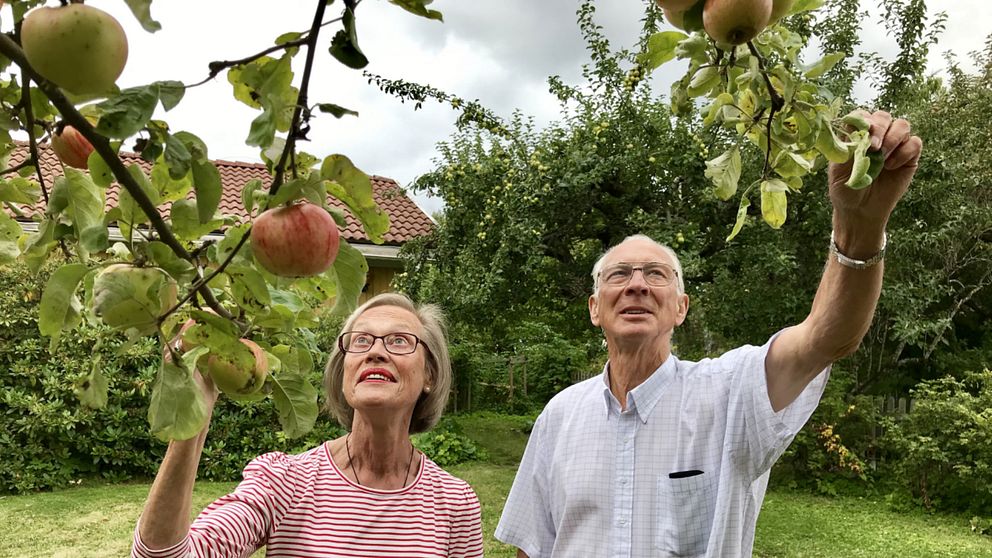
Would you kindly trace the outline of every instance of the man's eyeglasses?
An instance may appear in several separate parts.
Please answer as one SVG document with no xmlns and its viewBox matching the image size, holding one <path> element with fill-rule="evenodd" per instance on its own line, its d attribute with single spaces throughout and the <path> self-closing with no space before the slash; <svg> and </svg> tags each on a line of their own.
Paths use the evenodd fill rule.
<svg viewBox="0 0 992 558">
<path fill-rule="evenodd" d="M 599 274 L 599 279 L 603 284 L 616 287 L 626 286 L 632 278 L 635 271 L 640 270 L 646 283 L 651 286 L 658 287 L 664 287 L 670 285 L 677 277 L 677 273 L 670 265 L 660 262 L 620 262 L 604 268 Z"/>
<path fill-rule="evenodd" d="M 383 345 L 387 352 L 397 355 L 411 354 L 416 350 L 421 341 L 417 336 L 411 333 L 401 332 L 389 333 L 381 336 L 361 331 L 349 331 L 341 334 L 338 338 L 338 345 L 341 351 L 348 353 L 365 353 L 371 350 L 376 340 L 382 340 Z"/>
</svg>

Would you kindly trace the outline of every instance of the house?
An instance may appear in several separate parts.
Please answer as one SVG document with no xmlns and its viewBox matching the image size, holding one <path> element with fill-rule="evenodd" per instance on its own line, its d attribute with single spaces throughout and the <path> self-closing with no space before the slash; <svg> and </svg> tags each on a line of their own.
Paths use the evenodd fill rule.
<svg viewBox="0 0 992 558">
<path fill-rule="evenodd" d="M 361 225 L 337 199 L 329 198 L 330 204 L 345 210 L 347 225 L 341 231 L 341 237 L 361 252 L 369 263 L 369 271 L 361 300 L 386 291 L 395 273 L 403 267 L 398 253 L 403 244 L 414 238 L 428 234 L 434 229 L 436 223 L 411 200 L 393 179 L 371 175 L 374 199 L 390 218 L 390 227 L 384 236 L 384 243 L 379 245 L 373 243 L 367 238 Z M 223 189 L 219 212 L 236 218 L 239 223 L 250 219 L 241 202 L 241 192 L 246 183 L 257 178 L 267 185 L 272 180 L 264 164 L 214 160 L 220 173 Z M 40 166 L 46 185 L 50 189 L 55 178 L 63 174 L 62 165 L 48 144 L 38 144 Z M 19 142 L 9 158 L 8 167 L 12 167 L 24 161 L 28 155 L 28 145 L 23 142 Z M 35 224 L 29 217 L 44 210 L 43 201 L 37 206 L 25 209 L 25 216 L 17 218 L 25 230 L 31 230 Z M 137 154 L 122 152 L 121 158 L 125 165 L 137 163 L 149 174 L 152 165 Z M 107 209 L 117 204 L 119 187 L 115 182 L 108 189 L 106 197 Z M 168 204 L 159 208 L 167 218 Z M 222 238 L 218 231 L 206 238 Z M 111 228 L 111 237 L 119 233 L 116 228 Z"/>
</svg>

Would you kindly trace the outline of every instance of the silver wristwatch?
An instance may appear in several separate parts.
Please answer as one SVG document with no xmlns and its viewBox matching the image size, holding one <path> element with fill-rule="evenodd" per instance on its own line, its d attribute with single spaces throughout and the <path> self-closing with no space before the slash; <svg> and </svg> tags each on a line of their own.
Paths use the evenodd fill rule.
<svg viewBox="0 0 992 558">
<path fill-rule="evenodd" d="M 866 260 L 860 260 L 849 257 L 841 253 L 835 242 L 834 232 L 832 230 L 831 235 L 829 249 L 831 257 L 836 259 L 838 263 L 846 267 L 861 270 L 866 269 L 875 265 L 884 259 L 887 242 L 887 236 L 883 231 L 883 236 L 882 245 L 878 253 Z"/>
</svg>

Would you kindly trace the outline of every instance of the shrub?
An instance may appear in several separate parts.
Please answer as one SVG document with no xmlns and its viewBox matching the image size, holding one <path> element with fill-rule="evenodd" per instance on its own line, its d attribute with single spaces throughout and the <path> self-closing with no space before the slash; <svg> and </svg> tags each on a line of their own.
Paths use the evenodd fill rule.
<svg viewBox="0 0 992 558">
<path fill-rule="evenodd" d="M 468 461 L 481 460 L 486 458 L 485 452 L 480 448 L 469 438 L 463 434 L 457 424 L 447 418 L 442 418 L 441 422 L 432 431 L 415 435 L 413 439 L 414 445 L 426 454 L 439 466 L 446 467 Z"/>
<path fill-rule="evenodd" d="M 986 516 L 992 515 L 992 371 L 985 370 L 979 373 L 969 373 L 958 379 L 950 376 L 920 383 L 914 391 L 914 407 L 911 413 L 899 419 L 888 419 L 887 431 L 883 439 L 889 452 L 900 457 L 893 468 L 897 479 L 902 481 L 901 489 L 927 509 L 966 510 Z"/>
</svg>

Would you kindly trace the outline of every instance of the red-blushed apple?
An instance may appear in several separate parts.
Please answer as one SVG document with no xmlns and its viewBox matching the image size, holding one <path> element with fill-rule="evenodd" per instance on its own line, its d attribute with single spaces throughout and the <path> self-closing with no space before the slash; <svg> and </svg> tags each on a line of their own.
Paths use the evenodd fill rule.
<svg viewBox="0 0 992 558">
<path fill-rule="evenodd" d="M 120 23 L 108 13 L 87 5 L 74 3 L 60 7 L 40 7 L 30 12 L 24 17 L 21 29 L 21 43 L 29 64 L 43 77 L 71 93 L 79 95 L 96 95 L 110 92 L 127 62 L 128 46 L 126 35 Z"/>
<path fill-rule="evenodd" d="M 256 259 L 263 268 L 276 275 L 287 277 L 306 277 L 323 273 L 333 264 L 339 249 L 339 232 L 336 224 L 328 212 L 320 206 L 304 202 L 267 210 L 254 220 L 250 235 L 251 246 Z"/>
<path fill-rule="evenodd" d="M 233 396 L 247 396 L 257 393 L 265 382 L 269 369 L 268 359 L 264 350 L 251 340 L 245 339 L 239 340 L 251 350 L 254 363 L 253 367 L 246 369 L 239 368 L 237 364 L 219 355 L 212 354 L 203 359 L 199 359 L 198 368 L 209 376 L 220 390 L 226 394 Z"/>
<path fill-rule="evenodd" d="M 55 153 L 63 164 L 76 168 L 84 170 L 88 168 L 88 158 L 95 148 L 78 130 L 71 126 L 65 125 L 60 133 L 57 132 L 52 135 L 52 148 Z"/>
</svg>

